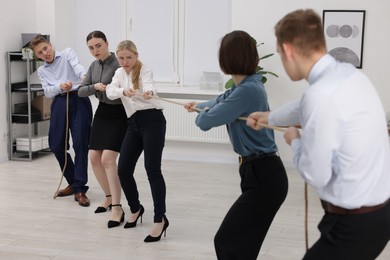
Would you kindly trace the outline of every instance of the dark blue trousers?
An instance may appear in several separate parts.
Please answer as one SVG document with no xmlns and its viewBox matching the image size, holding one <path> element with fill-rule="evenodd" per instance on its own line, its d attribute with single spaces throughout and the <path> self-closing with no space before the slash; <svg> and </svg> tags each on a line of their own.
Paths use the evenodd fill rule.
<svg viewBox="0 0 390 260">
<path fill-rule="evenodd" d="M 73 162 L 71 155 L 67 152 L 66 151 L 67 162 L 64 175 L 69 185 L 71 185 L 75 193 L 84 192 L 84 193 L 88 190 L 88 186 L 86 186 L 88 179 L 88 146 L 92 117 L 92 108 L 90 100 L 87 96 L 82 98 L 75 93 L 69 94 L 68 115 L 68 139 L 65 141 L 66 133 L 66 124 L 67 120 L 66 109 L 66 95 L 59 95 L 54 98 L 51 107 L 51 113 L 49 133 L 49 147 L 54 154 L 62 170 L 65 162 L 65 149 L 68 151 L 70 147 L 69 142 L 69 138 L 71 134 L 73 147 L 75 156 Z"/>
<path fill-rule="evenodd" d="M 161 110 L 150 109 L 138 111 L 128 119 L 128 128 L 122 144 L 118 164 L 118 171 L 120 182 L 129 206 L 132 213 L 136 213 L 140 208 L 139 194 L 137 188 L 136 182 L 134 178 L 134 171 L 139 157 L 144 151 L 144 163 L 150 186 L 154 205 L 154 222 L 161 222 L 166 211 L 166 187 L 164 178 L 161 169 L 161 164 L 163 148 L 165 143 L 166 121 L 164 116 Z"/>
</svg>

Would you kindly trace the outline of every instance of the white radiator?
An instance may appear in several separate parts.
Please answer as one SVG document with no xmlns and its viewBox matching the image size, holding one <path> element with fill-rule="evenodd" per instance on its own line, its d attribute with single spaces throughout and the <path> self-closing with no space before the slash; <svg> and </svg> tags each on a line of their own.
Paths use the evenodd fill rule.
<svg viewBox="0 0 390 260">
<path fill-rule="evenodd" d="M 166 140 L 185 141 L 201 142 L 214 143 L 230 143 L 225 125 L 213 128 L 207 131 L 203 131 L 195 125 L 195 120 L 197 112 L 190 113 L 181 106 L 177 104 L 170 103 L 165 101 L 161 101 L 164 108 L 163 112 L 167 122 L 166 135 Z M 176 99 L 171 99 L 177 102 L 179 102 L 184 104 L 188 102 L 194 100 Z"/>
</svg>

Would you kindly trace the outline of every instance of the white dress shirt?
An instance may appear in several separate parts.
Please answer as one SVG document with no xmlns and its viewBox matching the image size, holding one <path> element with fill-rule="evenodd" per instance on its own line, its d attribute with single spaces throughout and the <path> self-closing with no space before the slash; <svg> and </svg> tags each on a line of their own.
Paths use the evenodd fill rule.
<svg viewBox="0 0 390 260">
<path fill-rule="evenodd" d="M 308 184 L 314 187 L 320 198 L 340 207 L 351 209 L 380 204 L 390 198 L 390 151 L 384 110 L 382 104 L 374 87 L 368 78 L 359 70 L 349 64 L 337 62 L 331 55 L 325 55 L 315 64 L 310 72 L 308 79 L 310 85 L 303 94 L 299 106 L 300 121 L 302 126 L 301 138 L 292 140 L 293 160 L 301 175 Z M 271 112 L 270 118 L 288 118 L 288 113 L 286 109 Z M 297 104 L 293 105 L 289 104 L 293 118 L 297 110 Z"/>
<path fill-rule="evenodd" d="M 269 118 L 268 120 L 270 125 L 279 126 L 290 126 L 299 125 L 300 123 L 300 100 L 298 99 L 289 102 L 282 106 L 272 111 L 275 113 L 271 113 L 269 114 Z"/>
<path fill-rule="evenodd" d="M 132 116 L 136 111 L 150 109 L 164 109 L 159 100 L 152 98 L 148 100 L 144 99 L 143 93 L 148 91 L 152 91 L 155 96 L 157 92 L 154 86 L 152 70 L 142 65 L 139 78 L 140 82 L 139 89 L 137 90 L 137 94 L 131 97 L 124 96 L 123 91 L 125 89 L 133 89 L 132 78 L 131 73 L 127 74 L 123 68 L 118 68 L 116 71 L 111 83 L 107 86 L 106 90 L 106 94 L 108 98 L 113 100 L 119 98 L 121 98 L 124 107 L 128 118 Z"/>
</svg>

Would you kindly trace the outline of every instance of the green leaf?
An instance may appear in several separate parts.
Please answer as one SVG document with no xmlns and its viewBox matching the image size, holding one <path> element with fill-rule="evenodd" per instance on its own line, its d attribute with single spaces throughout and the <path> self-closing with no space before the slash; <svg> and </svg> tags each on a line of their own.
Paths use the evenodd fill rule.
<svg viewBox="0 0 390 260">
<path fill-rule="evenodd" d="M 260 58 L 260 60 L 265 59 L 274 55 L 274 53 L 270 53 L 272 54 L 268 54 Z"/>
<path fill-rule="evenodd" d="M 268 71 L 262 71 L 258 73 L 261 74 L 270 74 L 274 76 L 274 77 L 278 77 L 278 75 L 272 72 Z"/>
<path fill-rule="evenodd" d="M 230 89 L 233 85 L 234 83 L 232 79 L 229 79 L 225 84 L 225 89 Z"/>
</svg>

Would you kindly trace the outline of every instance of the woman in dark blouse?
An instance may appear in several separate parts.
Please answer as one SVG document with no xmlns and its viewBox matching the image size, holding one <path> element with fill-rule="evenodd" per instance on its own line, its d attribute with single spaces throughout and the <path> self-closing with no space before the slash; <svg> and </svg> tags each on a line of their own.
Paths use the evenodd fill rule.
<svg viewBox="0 0 390 260">
<path fill-rule="evenodd" d="M 112 100 L 108 99 L 106 95 L 106 86 L 110 83 L 115 72 L 120 66 L 114 53 L 110 53 L 108 49 L 108 42 L 104 33 L 100 31 L 94 31 L 89 33 L 86 39 L 87 45 L 91 53 L 96 59 L 92 62 L 84 79 L 78 91 L 78 95 L 84 97 L 94 95 L 100 101 L 94 116 L 90 137 L 89 146 L 90 151 L 89 154 L 94 173 L 105 195 L 105 198 L 101 205 L 94 212 L 99 213 L 105 212 L 109 209 L 112 209 L 111 219 L 108 223 L 108 228 L 119 226 L 124 220 L 124 213 L 120 204 L 121 196 L 121 188 L 117 170 L 117 166 L 116 162 L 127 127 L 127 117 L 120 99 Z"/>
</svg>

